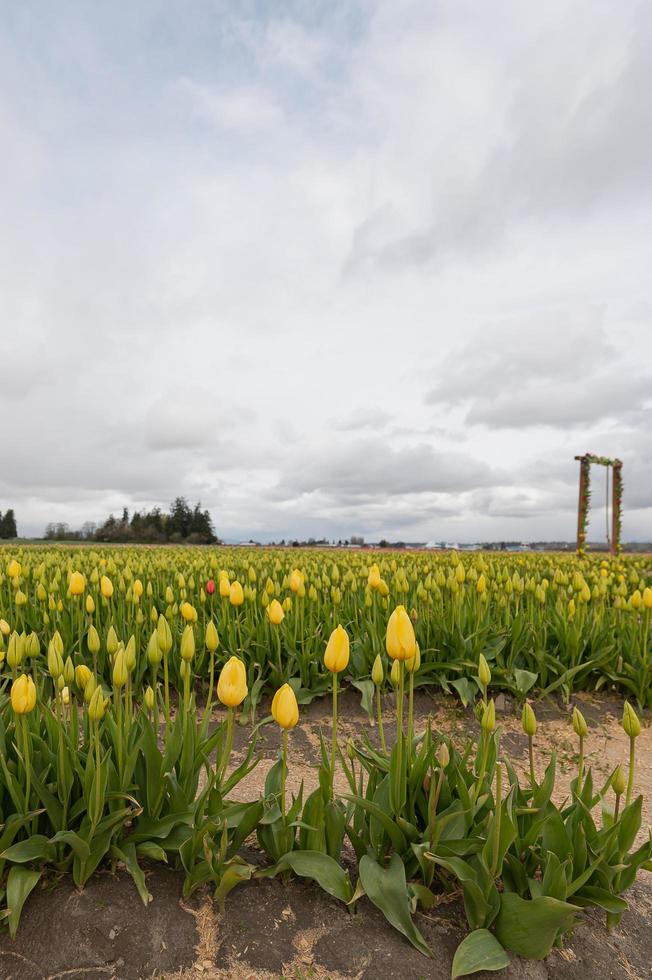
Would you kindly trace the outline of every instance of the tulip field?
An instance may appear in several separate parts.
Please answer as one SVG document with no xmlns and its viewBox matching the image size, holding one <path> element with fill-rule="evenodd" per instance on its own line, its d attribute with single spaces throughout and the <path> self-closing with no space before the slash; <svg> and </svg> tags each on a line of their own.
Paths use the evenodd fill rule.
<svg viewBox="0 0 652 980">
<path fill-rule="evenodd" d="M 305 877 L 352 910 L 364 895 L 425 958 L 437 954 L 418 928 L 414 913 L 434 910 L 446 895 L 461 894 L 469 931 L 453 958 L 452 977 L 507 967 L 510 953 L 541 960 L 574 929 L 585 908 L 598 908 L 616 926 L 628 906 L 624 894 L 642 870 L 652 870 L 652 838 L 641 833 L 643 798 L 637 793 L 637 745 L 642 715 L 652 704 L 652 559 L 646 556 L 608 558 L 562 555 L 249 548 L 4 546 L 0 550 L 0 916 L 13 938 L 31 893 L 65 873 L 81 889 L 101 867 L 125 867 L 144 903 L 150 902 L 146 869 L 160 861 L 180 869 L 184 898 L 209 887 L 218 908 L 238 900 L 238 884 L 269 878 Z M 542 765 L 537 753 L 538 700 L 553 694 L 567 705 L 586 691 L 620 696 L 629 753 L 601 783 L 585 760 L 592 733 L 577 705 L 568 732 L 576 747 L 576 764 L 560 796 L 556 758 Z M 331 698 L 332 722 L 322 734 L 315 790 L 288 789 L 288 748 L 303 707 L 319 696 Z M 439 692 L 476 713 L 476 735 L 463 745 L 413 715 L 417 688 Z M 501 747 L 494 697 L 502 691 L 516 704 L 529 755 L 527 771 L 519 771 Z M 256 799 L 235 792 L 259 763 L 257 741 L 269 725 L 278 732 L 278 754 Z M 356 692 L 369 721 L 354 740 L 338 738 L 338 697 L 345 688 Z M 246 729 L 247 749 L 234 765 L 234 732 Z"/>
</svg>

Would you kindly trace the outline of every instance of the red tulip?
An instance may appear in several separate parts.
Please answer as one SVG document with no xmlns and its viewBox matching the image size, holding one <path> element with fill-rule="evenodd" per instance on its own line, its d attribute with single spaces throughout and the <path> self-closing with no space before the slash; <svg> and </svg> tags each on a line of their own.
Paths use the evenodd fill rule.
<svg viewBox="0 0 652 980">
<path fill-rule="evenodd" d="M 206 593 L 209 595 L 214 595 L 216 588 L 215 583 L 213 579 L 209 579 L 206 584 Z"/>
</svg>

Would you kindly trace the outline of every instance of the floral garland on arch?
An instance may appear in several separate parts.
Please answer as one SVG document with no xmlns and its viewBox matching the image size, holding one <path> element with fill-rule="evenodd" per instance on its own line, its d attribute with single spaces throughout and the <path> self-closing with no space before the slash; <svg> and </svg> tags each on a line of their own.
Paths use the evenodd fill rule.
<svg viewBox="0 0 652 980">
<path fill-rule="evenodd" d="M 591 454 L 575 457 L 580 463 L 580 488 L 577 543 L 577 552 L 580 557 L 584 557 L 588 522 L 591 493 L 590 482 L 590 472 L 591 464 L 612 467 L 613 480 L 612 487 L 612 506 L 613 534 L 612 549 L 618 555 L 621 550 L 620 541 L 621 537 L 622 519 L 621 510 L 623 485 L 622 476 L 622 460 Z"/>
</svg>

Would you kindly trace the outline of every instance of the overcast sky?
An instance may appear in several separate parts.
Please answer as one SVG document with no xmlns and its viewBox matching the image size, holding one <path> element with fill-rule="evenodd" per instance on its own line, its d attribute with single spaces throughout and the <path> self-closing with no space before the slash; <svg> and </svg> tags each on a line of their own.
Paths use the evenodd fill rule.
<svg viewBox="0 0 652 980">
<path fill-rule="evenodd" d="M 579 453 L 594 452 L 624 459 L 624 538 L 652 539 L 652 3 L 626 0 L 495 1 L 221 2 L 0 0 L 0 418 L 0 510 L 14 506 L 22 534 L 39 534 L 51 519 L 77 526 L 121 509 L 166 504 L 180 492 L 210 508 L 218 533 L 228 540 L 354 534 L 418 540 L 574 538 Z M 604 537 L 604 471 L 595 468 L 593 537 Z"/>
</svg>

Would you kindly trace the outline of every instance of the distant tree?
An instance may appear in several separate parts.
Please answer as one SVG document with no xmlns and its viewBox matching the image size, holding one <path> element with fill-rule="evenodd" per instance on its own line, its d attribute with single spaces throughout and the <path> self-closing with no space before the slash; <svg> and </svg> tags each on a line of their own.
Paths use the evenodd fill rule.
<svg viewBox="0 0 652 980">
<path fill-rule="evenodd" d="M 17 537 L 17 529 L 14 511 L 10 507 L 0 519 L 0 538 L 5 539 L 12 539 Z"/>
</svg>

